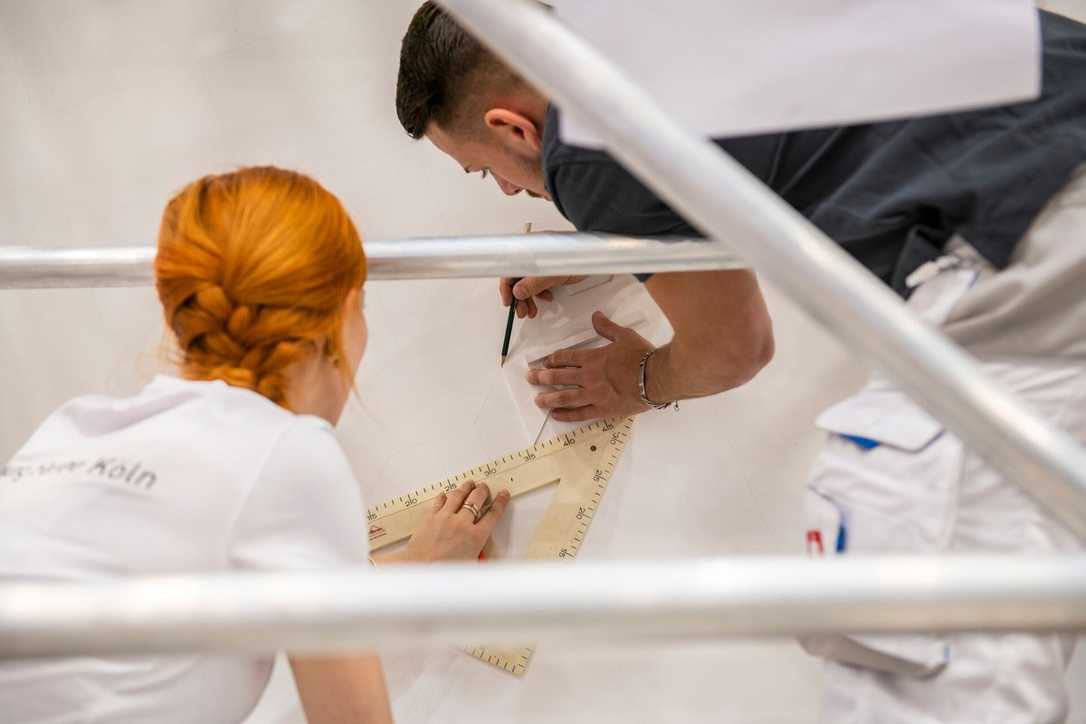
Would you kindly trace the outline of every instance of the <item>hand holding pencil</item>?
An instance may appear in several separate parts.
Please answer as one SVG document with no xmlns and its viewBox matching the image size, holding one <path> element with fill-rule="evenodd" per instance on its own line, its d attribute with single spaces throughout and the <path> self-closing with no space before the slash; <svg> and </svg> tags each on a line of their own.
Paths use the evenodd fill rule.
<svg viewBox="0 0 1086 724">
<path fill-rule="evenodd" d="M 552 289 L 559 286 L 578 283 L 587 277 L 582 275 L 569 275 L 568 276 L 508 277 L 500 279 L 499 291 L 502 304 L 509 307 L 509 311 L 500 360 L 502 365 L 506 360 L 511 337 L 513 318 L 535 318 L 538 314 L 537 300 L 554 301 Z M 524 225 L 524 233 L 530 233 L 532 224 L 529 222 Z"/>
<path fill-rule="evenodd" d="M 507 277 L 500 280 L 499 291 L 502 304 L 509 307 L 509 311 L 501 357 L 501 365 L 507 359 L 514 317 L 519 318 L 535 318 L 538 314 L 537 300 L 550 301 L 554 299 L 552 289 L 559 286 L 579 283 L 588 277 L 581 275 L 568 275 L 566 276 L 546 276 L 515 278 Z M 524 233 L 531 233 L 531 222 L 524 225 Z"/>
<path fill-rule="evenodd" d="M 511 337 L 514 316 L 517 312 L 518 303 L 516 298 L 512 293 L 512 288 L 516 283 L 520 281 L 520 278 L 505 278 L 501 280 L 503 301 L 508 304 L 509 310 L 500 357 L 500 366 L 504 366 L 507 359 Z M 532 224 L 529 222 L 525 222 L 523 233 L 530 233 Z M 505 300 L 505 283 L 508 282 L 509 292 L 508 301 Z M 523 317 L 523 313 L 517 316 Z"/>
</svg>

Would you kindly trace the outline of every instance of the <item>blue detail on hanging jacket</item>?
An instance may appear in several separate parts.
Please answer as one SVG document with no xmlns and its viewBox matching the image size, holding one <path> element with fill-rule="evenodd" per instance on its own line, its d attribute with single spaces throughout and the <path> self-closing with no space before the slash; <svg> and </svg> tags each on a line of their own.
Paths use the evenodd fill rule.
<svg viewBox="0 0 1086 724">
<path fill-rule="evenodd" d="M 843 438 L 847 439 L 863 449 L 868 450 L 876 448 L 881 444 L 879 441 L 869 438 L 853 435 L 838 433 Z"/>
</svg>

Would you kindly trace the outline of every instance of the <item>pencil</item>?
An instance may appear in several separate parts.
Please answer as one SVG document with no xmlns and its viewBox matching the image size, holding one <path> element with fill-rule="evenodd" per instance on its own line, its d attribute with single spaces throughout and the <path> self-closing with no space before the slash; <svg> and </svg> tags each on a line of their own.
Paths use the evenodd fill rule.
<svg viewBox="0 0 1086 724">
<path fill-rule="evenodd" d="M 513 324 L 517 302 L 514 297 L 510 305 L 509 310 L 500 359 L 500 366 L 504 366 L 507 359 Z"/>
<path fill-rule="evenodd" d="M 509 309 L 500 359 L 500 366 L 504 366 L 507 359 L 517 304 L 517 300 L 513 296 Z M 528 221 L 524 227 L 524 233 L 530 233 L 532 224 Z M 513 284 L 514 286 L 520 279 L 515 279 Z"/>
</svg>

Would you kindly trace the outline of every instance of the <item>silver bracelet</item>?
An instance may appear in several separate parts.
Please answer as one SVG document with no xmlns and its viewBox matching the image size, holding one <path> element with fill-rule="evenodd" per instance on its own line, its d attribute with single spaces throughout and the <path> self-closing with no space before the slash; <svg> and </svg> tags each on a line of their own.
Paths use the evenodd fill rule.
<svg viewBox="0 0 1086 724">
<path fill-rule="evenodd" d="M 640 361 L 639 374 L 639 380 L 638 384 L 640 401 L 644 404 L 654 409 L 660 410 L 665 409 L 676 403 L 672 402 L 657 403 L 648 399 L 646 392 L 646 370 L 648 361 L 657 351 L 655 348 L 643 354 Z"/>
</svg>

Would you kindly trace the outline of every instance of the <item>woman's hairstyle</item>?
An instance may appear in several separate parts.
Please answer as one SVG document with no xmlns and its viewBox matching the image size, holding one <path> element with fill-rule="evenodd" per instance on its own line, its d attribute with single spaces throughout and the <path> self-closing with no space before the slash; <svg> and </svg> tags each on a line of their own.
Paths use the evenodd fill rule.
<svg viewBox="0 0 1086 724">
<path fill-rule="evenodd" d="M 258 392 L 288 410 L 286 369 L 314 351 L 338 361 L 344 359 L 341 335 L 343 303 L 350 291 L 361 287 L 366 275 L 366 262 L 358 232 L 337 198 L 312 179 L 301 174 L 272 167 L 252 167 L 225 174 L 207 176 L 188 185 L 168 203 L 163 215 L 155 264 L 156 286 L 167 324 L 177 338 L 182 375 L 192 380 L 219 380 Z M 347 378 L 353 373 L 342 366 Z"/>
</svg>

